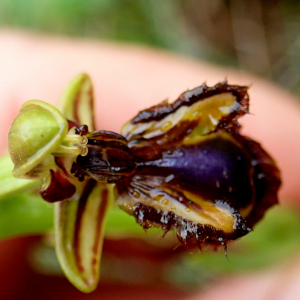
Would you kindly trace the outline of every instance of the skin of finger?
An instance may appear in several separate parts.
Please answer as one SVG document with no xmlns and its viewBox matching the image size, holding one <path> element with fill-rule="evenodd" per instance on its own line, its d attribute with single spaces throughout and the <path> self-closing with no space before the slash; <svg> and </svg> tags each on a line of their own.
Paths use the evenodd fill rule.
<svg viewBox="0 0 300 300">
<path fill-rule="evenodd" d="M 257 299 L 266 300 L 288 300 L 299 299 L 300 293 L 300 256 L 296 255 L 289 260 L 282 262 L 282 263 L 267 270 L 250 274 L 240 274 L 226 278 L 222 278 L 217 282 L 206 288 L 199 293 L 193 295 L 187 298 L 187 300 L 212 300 L 221 299 L 240 300 L 240 299 L 247 300 Z"/>
<path fill-rule="evenodd" d="M 274 288 L 274 281 L 276 281 L 276 277 L 274 273 L 272 274 L 268 272 L 266 273 L 259 273 L 259 274 L 232 276 L 234 277 L 220 279 L 217 283 L 210 286 L 203 290 L 201 293 L 190 296 L 187 300 L 211 300 L 224 299 L 237 300 L 244 299 L 242 300 L 265 299 L 275 299 L 273 298 L 267 298 L 267 295 L 269 295 L 269 291 Z"/>
<path fill-rule="evenodd" d="M 251 115 L 244 117 L 242 123 L 244 127 L 243 132 L 261 142 L 277 161 L 282 171 L 284 184 L 280 196 L 285 203 L 294 204 L 299 201 L 299 186 L 298 181 L 300 169 L 299 152 L 300 120 L 299 122 L 300 108 L 295 97 L 282 89 L 268 82 L 238 71 L 214 66 L 198 61 L 172 54 L 139 46 L 102 42 L 75 40 L 64 38 L 44 37 L 33 34 L 7 31 L 0 31 L 0 84 L 1 106 L 0 116 L 2 149 L 6 147 L 6 137 L 9 125 L 22 103 L 30 99 L 38 99 L 53 103 L 57 102 L 61 92 L 68 81 L 76 74 L 83 71 L 90 74 L 95 84 L 97 128 L 119 132 L 122 125 L 140 110 L 157 103 L 167 98 L 173 101 L 184 90 L 193 88 L 206 81 L 208 85 L 213 85 L 227 77 L 229 83 L 233 84 L 252 85 L 249 91 L 251 99 Z"/>
</svg>

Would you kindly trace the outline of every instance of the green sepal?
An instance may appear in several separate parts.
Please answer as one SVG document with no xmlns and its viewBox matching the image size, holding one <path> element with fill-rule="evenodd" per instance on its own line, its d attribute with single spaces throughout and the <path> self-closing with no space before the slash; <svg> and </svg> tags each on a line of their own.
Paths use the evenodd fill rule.
<svg viewBox="0 0 300 300">
<path fill-rule="evenodd" d="M 8 146 L 10 155 L 13 163 L 14 163 L 13 176 L 20 178 L 37 179 L 45 177 L 45 176 L 49 169 L 47 159 L 56 148 L 61 144 L 68 132 L 68 125 L 67 121 L 61 113 L 56 108 L 49 104 L 38 100 L 31 100 L 24 103 L 21 108 L 19 114 L 12 123 L 8 135 Z M 46 166 L 42 165 L 46 161 Z"/>
</svg>

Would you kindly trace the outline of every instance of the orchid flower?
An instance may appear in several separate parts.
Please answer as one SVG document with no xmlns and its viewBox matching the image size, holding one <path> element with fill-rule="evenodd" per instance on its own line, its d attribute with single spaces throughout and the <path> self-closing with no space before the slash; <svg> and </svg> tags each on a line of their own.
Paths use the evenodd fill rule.
<svg viewBox="0 0 300 300">
<path fill-rule="evenodd" d="M 237 119 L 249 111 L 248 87 L 228 85 L 226 81 L 209 88 L 205 85 L 185 92 L 171 105 L 166 102 L 142 111 L 135 117 L 125 124 L 120 134 L 108 131 L 96 131 L 94 123 L 93 88 L 89 75 L 80 74 L 69 84 L 60 101 L 58 109 L 42 101 L 32 100 L 24 103 L 12 124 L 8 136 L 10 156 L 14 164 L 13 175 L 18 178 L 41 181 L 40 194 L 47 202 L 55 202 L 55 245 L 58 259 L 68 279 L 82 292 L 91 292 L 96 288 L 99 278 L 100 261 L 104 235 L 105 219 L 113 201 L 123 210 L 134 217 L 145 230 L 152 227 L 162 228 L 164 236 L 170 230 L 176 229 L 178 239 L 182 244 L 197 243 L 199 247 L 203 245 L 223 245 L 225 252 L 227 243 L 248 233 L 269 207 L 277 203 L 277 192 L 280 185 L 280 175 L 274 161 L 257 142 L 241 135 Z"/>
</svg>

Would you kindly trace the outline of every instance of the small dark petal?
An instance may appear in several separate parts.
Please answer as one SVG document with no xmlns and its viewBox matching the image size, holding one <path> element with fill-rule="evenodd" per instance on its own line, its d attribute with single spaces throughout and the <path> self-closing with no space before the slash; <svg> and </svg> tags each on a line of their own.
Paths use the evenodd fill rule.
<svg viewBox="0 0 300 300">
<path fill-rule="evenodd" d="M 88 126 L 86 125 L 82 125 L 80 126 L 75 128 L 75 133 L 82 136 L 88 134 L 89 130 L 88 132 Z"/>
<path fill-rule="evenodd" d="M 76 189 L 74 185 L 70 183 L 68 179 L 65 176 L 63 172 L 59 170 L 57 171 L 50 170 L 51 178 L 50 184 L 46 187 L 46 189 L 41 190 L 40 193 L 44 200 L 51 202 L 61 201 L 65 199 L 69 198 L 75 193 Z"/>
</svg>

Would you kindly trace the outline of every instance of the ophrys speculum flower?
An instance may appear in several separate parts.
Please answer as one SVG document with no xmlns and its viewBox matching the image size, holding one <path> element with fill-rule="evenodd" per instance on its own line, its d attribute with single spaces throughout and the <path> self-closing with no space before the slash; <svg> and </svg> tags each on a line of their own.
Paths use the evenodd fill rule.
<svg viewBox="0 0 300 300">
<path fill-rule="evenodd" d="M 120 134 L 107 131 L 95 131 L 93 116 L 93 94 L 91 80 L 84 73 L 73 80 L 64 94 L 60 103 L 60 112 L 50 105 L 39 101 L 29 101 L 23 105 L 9 132 L 9 151 L 15 166 L 14 175 L 23 178 L 43 178 L 44 182 L 40 192 L 43 198 L 55 204 L 55 230 L 57 255 L 64 271 L 72 283 L 86 293 L 96 288 L 99 275 L 99 265 L 104 233 L 105 216 L 113 199 L 120 208 L 132 215 L 143 228 L 160 227 L 164 234 L 176 228 L 179 241 L 184 244 L 189 243 L 222 245 L 226 248 L 227 243 L 248 233 L 268 208 L 277 202 L 277 193 L 280 183 L 279 171 L 271 157 L 254 141 L 241 135 L 237 119 L 248 112 L 249 101 L 246 87 L 228 85 L 226 81 L 209 88 L 205 84 L 193 90 L 185 92 L 172 104 L 165 102 L 140 112 L 137 116 L 125 124 Z"/>
</svg>

